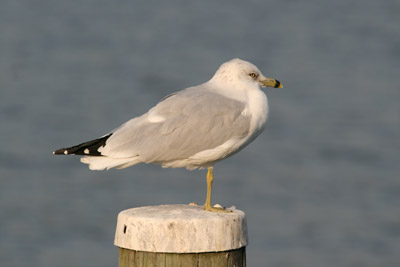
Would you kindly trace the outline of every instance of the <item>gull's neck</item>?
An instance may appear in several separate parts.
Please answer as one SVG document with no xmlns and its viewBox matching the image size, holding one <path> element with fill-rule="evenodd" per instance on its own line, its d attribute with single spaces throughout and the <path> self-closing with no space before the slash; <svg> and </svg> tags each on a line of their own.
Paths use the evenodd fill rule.
<svg viewBox="0 0 400 267">
<path fill-rule="evenodd" d="M 254 138 L 263 131 L 267 118 L 269 109 L 268 104 L 268 100 L 266 95 L 260 88 L 257 84 L 248 82 L 230 82 L 225 80 L 224 82 L 219 81 L 213 77 L 207 84 L 210 90 L 217 93 L 229 98 L 245 103 L 245 108 L 242 112 L 243 115 L 251 117 L 250 128 L 250 133 L 255 134 L 251 137 Z"/>
<path fill-rule="evenodd" d="M 237 80 L 223 79 L 227 77 L 214 76 L 212 79 L 207 82 L 207 87 L 212 91 L 222 95 L 229 98 L 237 100 L 241 102 L 247 102 L 251 93 L 257 91 L 263 94 L 258 85 L 254 83 L 252 83 L 245 81 L 238 82 Z"/>
</svg>

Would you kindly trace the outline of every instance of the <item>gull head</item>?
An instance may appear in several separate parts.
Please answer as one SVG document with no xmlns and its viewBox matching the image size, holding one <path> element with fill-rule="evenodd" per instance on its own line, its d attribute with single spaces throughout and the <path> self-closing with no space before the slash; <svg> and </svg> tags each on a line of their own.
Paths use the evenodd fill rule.
<svg viewBox="0 0 400 267">
<path fill-rule="evenodd" d="M 283 88 L 282 84 L 277 80 L 272 78 L 268 78 L 264 76 L 258 68 L 253 64 L 249 62 L 236 58 L 222 64 L 216 72 L 211 80 L 228 84 L 237 84 L 243 83 L 247 85 L 252 85 L 258 87 L 266 87 Z"/>
</svg>

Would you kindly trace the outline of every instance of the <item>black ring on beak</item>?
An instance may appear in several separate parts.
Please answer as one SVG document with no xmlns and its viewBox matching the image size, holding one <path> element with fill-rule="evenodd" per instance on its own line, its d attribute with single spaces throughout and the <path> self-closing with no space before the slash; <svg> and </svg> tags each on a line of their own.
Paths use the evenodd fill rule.
<svg viewBox="0 0 400 267">
<path fill-rule="evenodd" d="M 274 87 L 275 88 L 276 88 L 280 87 L 281 83 L 277 80 L 276 79 L 276 83 Z"/>
</svg>

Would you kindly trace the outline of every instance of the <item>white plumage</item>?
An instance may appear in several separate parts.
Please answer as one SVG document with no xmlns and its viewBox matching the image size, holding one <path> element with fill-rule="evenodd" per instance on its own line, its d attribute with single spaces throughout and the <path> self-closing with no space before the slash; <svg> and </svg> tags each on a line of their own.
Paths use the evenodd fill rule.
<svg viewBox="0 0 400 267">
<path fill-rule="evenodd" d="M 206 83 L 177 92 L 165 98 L 146 113 L 127 122 L 107 135 L 101 138 L 72 147 L 58 150 L 54 154 L 72 154 L 83 155 L 81 162 L 88 164 L 90 169 L 99 170 L 114 168 L 125 168 L 138 163 L 152 163 L 159 164 L 165 167 L 184 167 L 191 169 L 211 167 L 217 162 L 236 153 L 257 137 L 263 130 L 267 119 L 268 109 L 268 103 L 266 95 L 260 90 L 260 86 L 282 87 L 278 81 L 264 77 L 255 65 L 239 59 L 234 59 L 221 65 L 213 77 Z"/>
</svg>

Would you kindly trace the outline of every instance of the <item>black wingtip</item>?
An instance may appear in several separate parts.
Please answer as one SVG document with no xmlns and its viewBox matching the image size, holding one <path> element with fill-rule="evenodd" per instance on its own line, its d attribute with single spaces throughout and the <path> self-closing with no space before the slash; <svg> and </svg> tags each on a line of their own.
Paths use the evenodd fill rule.
<svg viewBox="0 0 400 267">
<path fill-rule="evenodd" d="M 68 148 L 64 148 L 58 149 L 53 152 L 54 155 L 76 155 L 97 156 L 101 156 L 101 153 L 97 150 L 101 147 L 105 146 L 107 139 L 113 134 L 111 133 L 107 135 L 97 139 L 90 141 L 74 146 Z"/>
<path fill-rule="evenodd" d="M 60 148 L 62 149 L 59 149 L 53 152 L 53 155 L 64 155 L 69 153 L 64 153 L 68 150 L 64 148 Z"/>
</svg>

